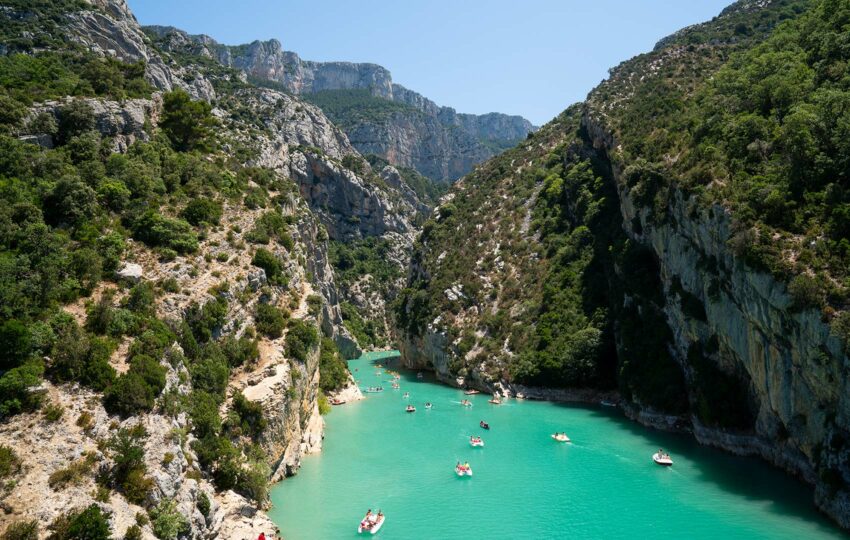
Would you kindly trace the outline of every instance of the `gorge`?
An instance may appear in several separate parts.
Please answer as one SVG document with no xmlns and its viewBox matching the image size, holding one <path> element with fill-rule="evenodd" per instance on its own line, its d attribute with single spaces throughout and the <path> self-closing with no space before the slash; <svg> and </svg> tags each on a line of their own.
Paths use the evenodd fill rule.
<svg viewBox="0 0 850 540">
<path fill-rule="evenodd" d="M 273 39 L 233 47 L 168 26 L 141 26 L 124 0 L 0 0 L 0 464 L 0 538 L 255 538 L 259 530 L 301 537 L 306 529 L 288 526 L 296 509 L 269 506 L 302 490 L 324 499 L 328 480 L 315 471 L 293 481 L 305 457 L 322 449 L 324 422 L 338 414 L 361 426 L 389 410 L 390 393 L 356 404 L 373 381 L 361 352 L 399 348 L 399 368 L 434 373 L 422 387 L 448 405 L 463 387 L 509 398 L 512 407 L 492 413 L 529 441 L 542 434 L 520 424 L 525 416 L 551 431 L 564 421 L 578 434 L 630 432 L 620 447 L 557 447 L 579 460 L 643 450 L 652 437 L 685 453 L 670 473 L 692 475 L 676 488 L 694 514 L 667 530 L 672 535 L 703 515 L 730 535 L 775 534 L 784 525 L 803 535 L 841 533 L 804 508 L 808 499 L 839 528 L 850 529 L 850 415 L 848 378 L 850 217 L 850 78 L 847 73 L 850 5 L 844 0 L 737 0 L 711 21 L 685 28 L 617 67 L 588 96 L 539 129 L 520 116 L 459 114 L 393 82 L 388 70 L 375 64 L 305 61 Z M 751 506 L 695 474 L 698 469 L 744 470 L 758 458 L 753 479 L 806 495 L 774 500 L 793 509 L 794 519 Z M 594 485 L 587 477 L 545 511 L 566 520 L 565 502 Z M 630 464 L 621 474 L 651 482 L 653 496 L 662 496 L 666 481 Z M 642 496 L 637 488 L 622 501 L 599 498 L 599 521 Z M 387 436 L 399 437 L 424 411 L 387 420 Z M 599 404 L 612 402 L 633 422 L 562 402 Z M 710 493 L 717 506 L 700 514 L 689 490 Z M 333 447 L 327 467 L 340 467 L 342 441 L 327 440 Z M 455 420 L 446 420 L 441 435 L 469 436 Z M 547 460 L 547 445 L 526 450 L 536 463 Z M 387 469 L 403 474 L 418 464 L 402 460 Z M 560 455 L 551 464 L 565 475 L 571 465 Z M 737 504 L 755 516 L 749 522 L 731 509 Z"/>
</svg>

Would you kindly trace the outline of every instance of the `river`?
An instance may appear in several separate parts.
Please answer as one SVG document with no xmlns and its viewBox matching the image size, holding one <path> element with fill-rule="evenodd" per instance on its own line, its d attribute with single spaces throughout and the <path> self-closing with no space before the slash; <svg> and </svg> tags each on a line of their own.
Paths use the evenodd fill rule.
<svg viewBox="0 0 850 540">
<path fill-rule="evenodd" d="M 355 538 L 357 525 L 367 508 L 384 511 L 386 522 L 376 537 L 407 539 L 448 539 L 635 538 L 812 539 L 845 537 L 812 504 L 812 489 L 755 458 L 742 458 L 697 445 L 691 438 L 649 430 L 623 417 L 617 409 L 541 402 L 510 400 L 500 406 L 488 404 L 489 395 L 470 396 L 473 407 L 462 407 L 463 392 L 434 382 L 430 374 L 420 381 L 411 371 L 401 371 L 401 389 L 390 389 L 390 376 L 374 368 L 389 361 L 387 353 L 371 353 L 348 363 L 361 387 L 384 385 L 385 391 L 359 402 L 337 407 L 327 417 L 323 452 L 306 458 L 299 473 L 273 487 L 271 516 L 287 540 Z M 650 457 L 661 446 L 675 459 L 671 469 L 655 465 Z M 457 461 L 469 461 L 474 474 L 471 478 L 458 478 L 453 470 Z M 573 443 L 557 443 L 549 435 L 556 431 L 566 431 Z M 482 435 L 485 447 L 471 448 L 469 435 Z M 478 428 L 481 419 L 490 423 L 489 432 Z M 416 413 L 404 412 L 408 402 L 416 405 Z M 434 403 L 431 410 L 424 409 L 425 402 Z"/>
</svg>

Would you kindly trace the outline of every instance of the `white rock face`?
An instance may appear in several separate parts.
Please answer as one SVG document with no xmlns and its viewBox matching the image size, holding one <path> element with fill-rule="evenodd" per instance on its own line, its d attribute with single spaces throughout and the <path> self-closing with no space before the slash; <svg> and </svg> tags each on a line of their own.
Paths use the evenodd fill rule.
<svg viewBox="0 0 850 540">
<path fill-rule="evenodd" d="M 117 271 L 117 276 L 121 279 L 125 279 L 133 282 L 137 282 L 141 280 L 143 276 L 143 269 L 141 265 L 133 263 L 125 263 L 122 268 Z"/>
</svg>

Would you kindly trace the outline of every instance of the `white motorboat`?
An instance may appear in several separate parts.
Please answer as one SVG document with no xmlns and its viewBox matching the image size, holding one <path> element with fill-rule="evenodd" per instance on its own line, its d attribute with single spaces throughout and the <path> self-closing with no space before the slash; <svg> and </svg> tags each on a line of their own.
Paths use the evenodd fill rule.
<svg viewBox="0 0 850 540">
<path fill-rule="evenodd" d="M 668 467 L 673 465 L 673 461 L 669 455 L 670 454 L 660 452 L 656 452 L 652 457 L 653 461 L 660 466 L 664 466 Z"/>
</svg>

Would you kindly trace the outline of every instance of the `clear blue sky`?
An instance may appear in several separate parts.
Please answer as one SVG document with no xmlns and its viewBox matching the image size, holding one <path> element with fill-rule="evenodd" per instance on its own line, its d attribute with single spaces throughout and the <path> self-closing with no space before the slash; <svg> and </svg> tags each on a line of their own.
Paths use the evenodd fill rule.
<svg viewBox="0 0 850 540">
<path fill-rule="evenodd" d="M 731 0 L 148 0 L 146 0 L 128 0 L 140 23 L 172 25 L 192 33 L 205 33 L 225 44 L 238 44 L 260 39 L 279 38 L 285 49 L 297 52 L 303 59 L 323 61 L 337 60 L 380 63 L 391 71 L 395 81 L 441 104 L 455 107 L 459 112 L 482 113 L 495 111 L 525 116 L 538 125 L 547 122 L 573 102 L 579 101 L 607 75 L 607 69 L 639 53 L 647 51 L 660 39 L 684 26 L 707 20 L 718 14 Z"/>
</svg>

